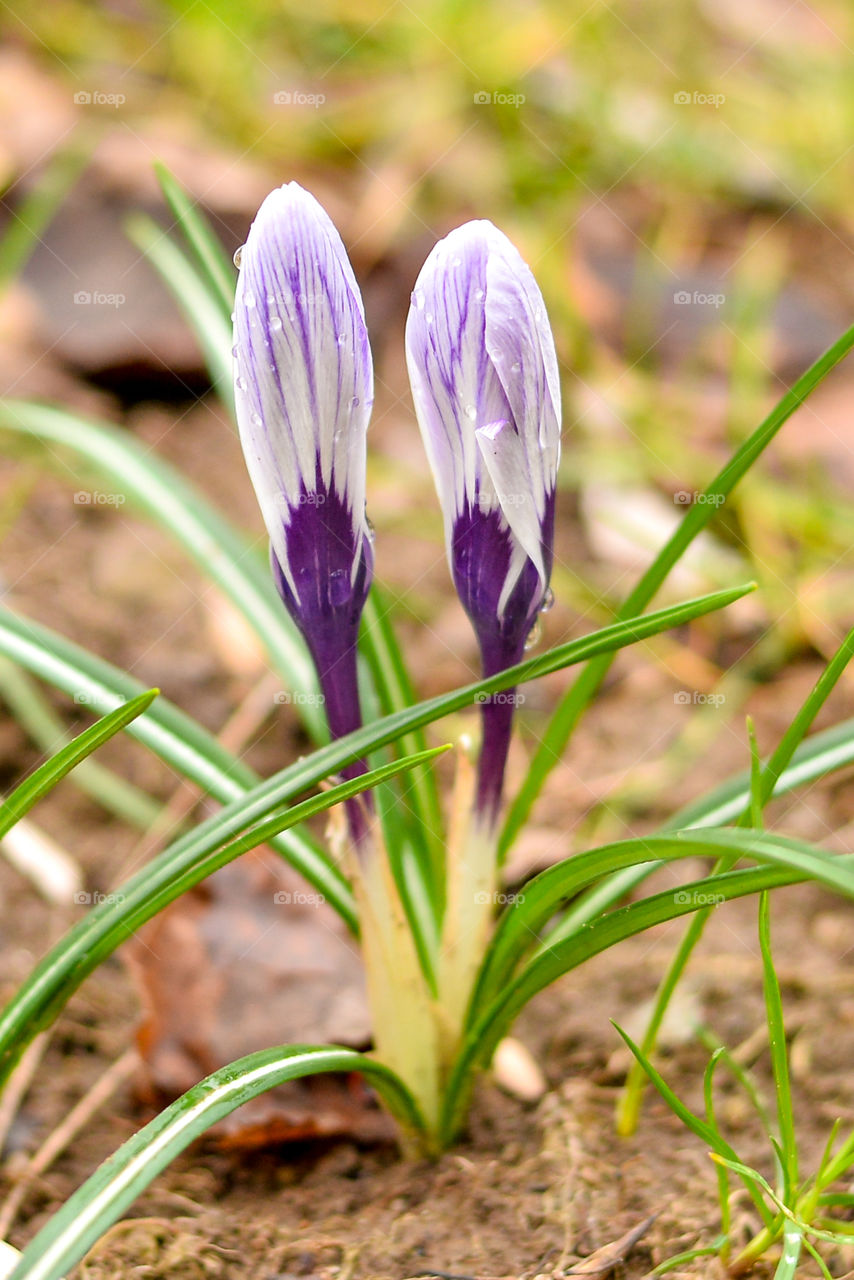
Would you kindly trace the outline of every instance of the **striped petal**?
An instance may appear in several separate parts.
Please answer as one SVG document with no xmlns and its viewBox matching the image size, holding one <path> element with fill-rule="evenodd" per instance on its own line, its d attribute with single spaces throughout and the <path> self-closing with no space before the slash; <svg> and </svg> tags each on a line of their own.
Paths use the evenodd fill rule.
<svg viewBox="0 0 854 1280">
<path fill-rule="evenodd" d="M 313 495 L 334 493 L 350 514 L 352 557 L 348 570 L 355 581 L 366 527 L 365 515 L 365 437 L 373 399 L 373 370 L 361 297 L 340 236 L 318 201 L 294 182 L 273 191 L 260 208 L 243 249 L 235 305 L 236 408 L 242 444 L 276 558 L 296 597 L 300 595 L 288 555 L 285 530 L 311 504 Z"/>
</svg>

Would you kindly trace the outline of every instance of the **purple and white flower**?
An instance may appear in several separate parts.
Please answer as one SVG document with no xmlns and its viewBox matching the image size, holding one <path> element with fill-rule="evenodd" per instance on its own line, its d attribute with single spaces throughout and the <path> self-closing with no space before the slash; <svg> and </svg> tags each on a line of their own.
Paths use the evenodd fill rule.
<svg viewBox="0 0 854 1280">
<path fill-rule="evenodd" d="M 561 407 L 557 358 L 543 300 L 531 271 L 506 236 L 488 221 L 473 221 L 455 230 L 433 248 L 416 282 L 406 330 L 407 359 L 415 408 L 443 511 L 447 551 L 454 583 L 477 634 L 485 675 L 491 675 L 520 660 L 528 636 L 548 598 L 553 552 L 554 500 L 560 448 Z M 491 823 L 498 813 L 512 719 L 514 698 L 502 695 L 483 704 L 484 736 L 478 783 L 477 807 Z"/>
<path fill-rule="evenodd" d="M 370 530 L 365 513 L 366 432 L 373 400 L 373 368 L 361 296 L 340 236 L 319 202 L 294 181 L 270 193 L 260 208 L 241 253 L 234 316 L 236 410 L 242 446 L 270 539 L 274 578 L 285 605 L 305 639 L 318 671 L 332 736 L 342 736 L 361 724 L 356 677 L 357 634 L 372 575 L 373 559 Z"/>
</svg>

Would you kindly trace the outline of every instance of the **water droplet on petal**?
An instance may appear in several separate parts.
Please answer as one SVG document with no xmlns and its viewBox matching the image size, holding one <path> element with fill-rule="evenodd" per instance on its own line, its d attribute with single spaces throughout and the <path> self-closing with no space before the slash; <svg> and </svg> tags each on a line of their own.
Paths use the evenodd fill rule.
<svg viewBox="0 0 854 1280">
<path fill-rule="evenodd" d="M 455 268 L 461 266 L 462 260 L 459 256 L 455 256 L 451 261 L 451 265 Z"/>
<path fill-rule="evenodd" d="M 478 288 L 474 293 L 474 298 L 479 301 L 484 297 L 484 289 Z"/>
<path fill-rule="evenodd" d="M 276 315 L 271 315 L 269 318 L 269 326 L 272 331 L 280 331 L 282 328 L 282 321 L 280 316 Z"/>
<path fill-rule="evenodd" d="M 334 569 L 329 574 L 329 599 L 331 604 L 338 605 L 346 603 L 350 594 L 350 585 L 348 577 L 343 569 Z"/>
<path fill-rule="evenodd" d="M 350 402 L 350 408 L 353 409 L 357 408 L 360 404 L 360 401 L 358 397 L 353 397 Z"/>
<path fill-rule="evenodd" d="M 247 385 L 245 380 L 242 376 L 238 376 L 236 380 L 236 388 L 240 391 L 245 391 Z"/>
<path fill-rule="evenodd" d="M 233 262 L 235 267 L 239 270 L 241 266 L 242 257 L 244 246 L 240 246 L 235 251 L 233 255 Z"/>
<path fill-rule="evenodd" d="M 514 362 L 511 366 L 511 372 L 515 373 L 519 373 L 521 369 L 521 366 L 519 362 Z"/>
<path fill-rule="evenodd" d="M 418 310 L 422 310 L 424 303 L 424 295 L 422 289 L 417 289 L 411 293 L 411 301 L 414 308 Z"/>
<path fill-rule="evenodd" d="M 339 347 L 343 347 L 346 342 L 346 334 L 342 334 L 344 333 L 338 335 L 336 340 Z"/>
<path fill-rule="evenodd" d="M 543 597 L 539 610 L 541 614 L 549 612 L 553 608 L 555 601 L 554 593 L 551 587 L 548 587 Z"/>
<path fill-rule="evenodd" d="M 254 294 L 250 291 L 246 291 L 243 296 L 243 301 L 246 308 L 250 309 L 254 308 L 256 304 L 256 300 Z"/>
<path fill-rule="evenodd" d="M 474 404 L 467 404 L 464 409 L 465 416 L 470 420 L 474 421 L 477 417 L 477 410 Z"/>
<path fill-rule="evenodd" d="M 236 345 L 231 347 L 231 351 L 232 357 L 236 358 L 238 353 L 238 349 Z"/>
<path fill-rule="evenodd" d="M 526 652 L 538 644 L 541 637 L 542 628 L 539 619 L 536 619 L 525 641 L 524 648 Z"/>
<path fill-rule="evenodd" d="M 434 314 L 429 312 L 425 314 L 425 320 L 428 325 L 434 322 Z"/>
<path fill-rule="evenodd" d="M 365 520 L 367 537 L 369 542 L 372 544 L 376 541 L 376 533 L 375 528 L 370 518 L 366 515 Z"/>
<path fill-rule="evenodd" d="M 260 415 L 256 412 L 251 415 L 251 421 L 254 426 L 259 427 L 262 425 L 262 420 Z"/>
</svg>

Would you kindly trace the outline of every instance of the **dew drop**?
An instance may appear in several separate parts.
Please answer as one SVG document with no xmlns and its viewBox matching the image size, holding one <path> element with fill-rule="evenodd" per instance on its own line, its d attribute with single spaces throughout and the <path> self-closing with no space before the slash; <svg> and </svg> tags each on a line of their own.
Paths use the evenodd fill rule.
<svg viewBox="0 0 854 1280">
<path fill-rule="evenodd" d="M 231 351 L 232 357 L 236 358 L 238 353 L 238 350 L 236 345 L 231 347 Z"/>
<path fill-rule="evenodd" d="M 282 330 L 282 321 L 280 316 L 276 315 L 271 315 L 269 318 L 269 326 L 272 331 L 276 332 Z"/>
<path fill-rule="evenodd" d="M 521 369 L 521 366 L 519 362 L 514 362 L 511 366 L 511 372 L 515 373 L 519 373 Z"/>
<path fill-rule="evenodd" d="M 541 637 L 542 628 L 539 619 L 536 619 L 525 641 L 524 648 L 526 652 L 538 644 Z"/>
<path fill-rule="evenodd" d="M 245 246 L 239 246 L 235 251 L 233 255 L 233 262 L 235 267 L 239 270 L 241 266 L 243 250 L 244 250 Z"/>
<path fill-rule="evenodd" d="M 418 310 L 422 310 L 424 303 L 424 298 L 423 291 L 417 288 L 411 295 L 411 301 L 414 308 Z"/>
<path fill-rule="evenodd" d="M 464 409 L 465 416 L 470 420 L 474 421 L 477 417 L 477 412 L 476 407 L 472 404 L 467 404 Z"/>
<path fill-rule="evenodd" d="M 343 347 L 346 342 L 346 334 L 341 333 L 337 336 L 336 340 L 339 347 Z"/>
<path fill-rule="evenodd" d="M 336 569 L 329 572 L 328 587 L 330 604 L 339 605 L 346 603 L 350 595 L 350 585 L 348 576 L 343 569 Z"/>
<path fill-rule="evenodd" d="M 231 312 L 230 317 L 232 324 L 235 320 L 235 312 Z"/>
<path fill-rule="evenodd" d="M 484 289 L 478 288 L 474 293 L 474 298 L 479 301 L 484 297 Z"/>
<path fill-rule="evenodd" d="M 451 265 L 456 268 L 462 265 L 462 260 L 459 256 L 455 256 L 452 260 Z"/>
<path fill-rule="evenodd" d="M 433 313 L 428 312 L 424 314 L 427 325 L 434 323 L 434 317 Z"/>
<path fill-rule="evenodd" d="M 236 380 L 236 388 L 240 391 L 245 391 L 247 385 L 245 380 L 242 376 L 238 376 Z"/>
<path fill-rule="evenodd" d="M 543 597 L 539 610 L 541 614 L 549 612 L 553 608 L 555 601 L 554 593 L 551 587 L 548 587 Z"/>
<path fill-rule="evenodd" d="M 262 420 L 260 415 L 256 412 L 251 415 L 251 421 L 254 426 L 259 427 L 262 425 Z"/>
<path fill-rule="evenodd" d="M 370 544 L 375 543 L 376 537 L 375 527 L 370 519 L 366 514 L 365 520 L 367 537 Z"/>
<path fill-rule="evenodd" d="M 360 404 L 360 399 L 357 397 L 353 397 L 350 402 L 350 408 L 353 409 L 357 408 Z"/>
<path fill-rule="evenodd" d="M 251 309 L 256 306 L 256 302 L 255 295 L 250 291 L 246 291 L 243 296 L 243 301 L 246 308 Z"/>
</svg>

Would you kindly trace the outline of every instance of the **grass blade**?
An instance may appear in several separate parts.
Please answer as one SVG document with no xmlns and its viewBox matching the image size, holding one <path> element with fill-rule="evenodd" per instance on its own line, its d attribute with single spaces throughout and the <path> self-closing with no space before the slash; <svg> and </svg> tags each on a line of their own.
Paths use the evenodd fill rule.
<svg viewBox="0 0 854 1280">
<path fill-rule="evenodd" d="M 788 419 L 828 374 L 854 348 L 854 329 L 853 325 L 797 380 L 748 439 L 742 444 L 707 488 L 702 500 L 689 507 L 682 521 L 630 594 L 618 614 L 618 618 L 638 614 L 648 606 L 674 566 L 717 511 L 719 506 L 762 453 Z M 600 686 L 610 666 L 611 658 L 603 657 L 585 668 L 564 696 L 553 714 L 533 759 L 527 776 L 508 812 L 501 837 L 501 852 L 506 854 L 524 823 L 552 768 L 562 757 L 574 729 L 585 709 Z"/>
<path fill-rule="evenodd" d="M 521 663 L 494 676 L 395 713 L 376 724 L 364 727 L 298 761 L 232 802 L 167 849 L 143 871 L 140 893 L 149 893 L 156 876 L 189 887 L 204 858 L 212 856 L 221 846 L 267 815 L 276 805 L 285 804 L 343 767 L 407 733 L 473 703 L 479 694 L 496 692 L 616 646 L 620 646 L 735 599 L 746 589 L 717 593 L 608 628 Z M 8 1069 L 14 1053 L 20 1052 L 27 1034 L 34 1035 L 85 976 L 85 965 L 96 964 L 121 941 L 117 932 L 106 929 L 97 939 L 82 945 L 75 960 L 65 940 L 36 971 L 14 1002 L 14 1011 L 0 1015 L 0 1071 Z M 115 694 L 96 681 L 90 681 L 95 705 L 101 697 L 109 703 L 101 709 L 113 710 Z M 53 657 L 30 639 L 29 656 L 38 664 L 47 656 L 46 670 L 55 673 Z M 128 923 L 133 927 L 129 901 L 111 921 L 116 922 L 127 904 Z M 187 720 L 191 736 L 198 737 L 203 731 Z M 19 645 L 12 655 L 21 662 L 26 645 Z M 104 925 L 96 910 L 86 919 Z M 145 723 L 147 716 L 132 723 L 137 726 Z M 323 863 L 325 872 L 335 871 Z"/>
<path fill-rule="evenodd" d="M 236 281 L 234 268 L 207 220 L 199 211 L 187 193 L 172 174 L 162 163 L 156 162 L 154 168 L 165 199 L 193 254 L 208 290 L 218 301 L 224 318 L 230 326 L 230 316 L 233 309 Z"/>
<path fill-rule="evenodd" d="M 199 339 L 214 389 L 234 416 L 233 362 L 231 358 L 232 332 L 230 320 L 222 313 L 205 280 L 180 249 L 154 220 L 143 214 L 135 213 L 126 221 L 126 232 L 131 240 L 150 262 L 185 314 Z"/>
<path fill-rule="evenodd" d="M 72 740 L 65 723 L 54 709 L 41 686 L 19 665 L 0 655 L 0 696 L 21 727 L 44 755 L 51 755 Z M 149 831 L 163 815 L 163 805 L 146 792 L 93 758 L 80 761 L 72 776 L 72 783 L 109 812 L 143 831 Z"/>
<path fill-rule="evenodd" d="M 854 897 L 854 878 L 845 861 L 807 844 L 762 831 L 725 828 L 635 838 L 577 853 L 545 870 L 526 883 L 524 896 L 509 906 L 500 919 L 483 964 L 472 999 L 472 1013 L 499 994 L 513 974 L 523 955 L 535 945 L 537 956 L 570 937 L 563 922 L 540 940 L 540 931 L 563 903 L 600 877 L 610 877 L 622 868 L 643 865 L 659 866 L 688 857 L 751 858 L 759 862 L 792 867 L 842 893 Z M 687 890 L 674 890 L 676 898 L 687 899 Z M 703 903 L 715 897 L 713 892 L 698 900 Z M 692 900 L 692 910 L 699 910 L 698 901 Z"/>
<path fill-rule="evenodd" d="M 792 864 L 744 869 L 706 878 L 681 886 L 677 893 L 672 890 L 634 902 L 588 922 L 585 928 L 552 942 L 548 936 L 538 952 L 512 981 L 505 984 L 500 993 L 477 1010 L 448 1082 L 442 1133 L 447 1140 L 459 1129 L 474 1071 L 488 1063 L 498 1041 L 521 1009 L 544 987 L 579 965 L 612 946 L 651 927 L 690 913 L 697 899 L 713 893 L 721 902 L 814 878 L 811 870 L 790 860 Z M 854 874 L 854 854 L 825 859 L 849 878 Z"/>
<path fill-rule="evenodd" d="M 788 1059 L 781 993 L 773 961 L 770 938 L 770 906 L 767 893 L 762 893 L 759 904 L 759 937 L 763 969 L 763 986 L 770 1043 L 772 1070 L 776 1094 L 780 1145 L 782 1154 L 783 1198 L 788 1205 L 798 1186 L 798 1153 L 788 1066 Z"/>
<path fill-rule="evenodd" d="M 45 795 L 78 764 L 147 709 L 160 692 L 155 688 L 135 697 L 91 726 L 34 771 L 0 806 L 0 840 Z"/>
<path fill-rule="evenodd" d="M 751 762 L 748 777 L 748 797 L 735 825 L 761 827 L 765 807 L 825 701 L 847 667 L 854 650 L 854 629 L 847 635 L 804 701 L 766 765 L 761 767 L 752 721 L 748 720 Z M 657 991 L 649 1021 L 642 1040 L 642 1049 L 647 1056 L 653 1054 L 660 1028 L 672 995 L 705 928 L 709 911 L 700 911 L 693 917 L 676 953 Z M 633 1063 L 623 1090 L 617 1113 L 618 1131 L 625 1136 L 635 1131 L 643 1095 L 644 1079 L 638 1067 Z M 733 861 L 725 857 L 716 865 L 715 871 L 727 870 Z"/>
<path fill-rule="evenodd" d="M 21 617 L 0 605 L 0 652 L 70 696 L 82 699 L 97 712 L 109 713 L 126 700 L 144 693 L 144 688 L 130 676 L 38 624 Z M 144 715 L 128 725 L 128 733 L 151 750 L 183 776 L 225 805 L 238 800 L 260 781 L 255 773 L 229 752 L 201 726 L 161 696 Z M 354 932 L 357 928 L 355 909 L 348 882 L 325 850 L 304 832 L 288 831 L 271 842 L 273 848 L 322 893 Z"/>
<path fill-rule="evenodd" d="M 414 758 L 390 762 L 373 771 L 334 786 L 281 812 L 282 797 L 276 792 L 256 809 L 253 822 L 237 828 L 217 815 L 174 843 L 110 896 L 113 900 L 97 905 L 54 946 L 0 1014 L 0 1082 L 4 1081 L 28 1042 L 52 1020 L 79 984 L 135 930 L 186 891 L 231 861 L 268 840 L 276 834 L 370 788 L 385 779 L 424 760 L 421 754 Z M 299 764 L 286 771 L 292 781 L 290 795 L 306 789 L 292 780 L 303 771 Z"/>
<path fill-rule="evenodd" d="M 0 238 L 0 290 L 4 289 L 21 273 L 40 242 L 54 215 L 90 158 L 92 146 L 73 145 L 56 151 L 28 193 L 16 207 Z M 4 192 L 4 206 L 9 209 L 9 189 Z"/>
<path fill-rule="evenodd" d="M 415 1102 L 399 1078 L 375 1060 L 348 1049 L 332 1046 L 293 1045 L 268 1049 L 242 1058 L 201 1081 L 120 1147 L 72 1197 L 28 1245 L 8 1280 L 58 1280 L 78 1261 L 164 1168 L 185 1148 L 217 1122 L 248 1101 L 286 1081 L 326 1072 L 359 1072 L 367 1078 L 405 1129 L 423 1131 L 423 1124 Z"/>
<path fill-rule="evenodd" d="M 261 640 L 272 664 L 290 689 L 316 693 L 316 677 L 303 643 L 277 596 L 267 565 L 205 499 L 190 486 L 176 470 L 144 450 L 130 434 L 58 409 L 21 401 L 6 400 L 0 418 L 3 428 L 51 445 L 59 445 L 84 459 L 88 469 L 104 478 L 161 527 L 168 531 L 199 567 L 234 604 Z M 317 741 L 325 737 L 324 717 L 311 698 L 299 704 L 309 730 Z M 78 473 L 72 472 L 75 484 L 81 482 Z"/>
</svg>

